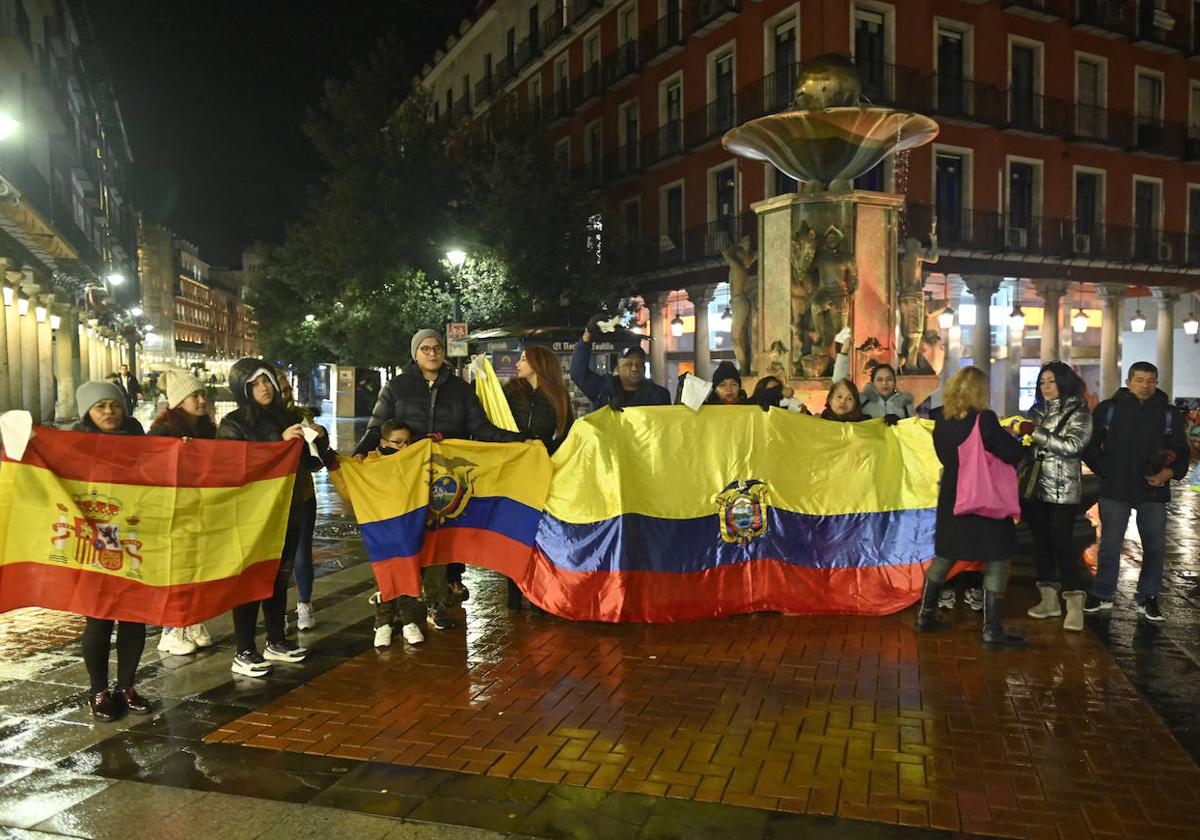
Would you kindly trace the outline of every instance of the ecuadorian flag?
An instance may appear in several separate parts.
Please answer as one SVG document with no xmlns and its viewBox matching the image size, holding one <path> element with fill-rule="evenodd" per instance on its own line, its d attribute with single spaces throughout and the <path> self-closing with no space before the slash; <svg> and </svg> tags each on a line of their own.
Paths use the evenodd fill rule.
<svg viewBox="0 0 1200 840">
<path fill-rule="evenodd" d="M 929 421 L 839 423 L 782 411 L 765 413 L 755 406 L 703 407 L 697 414 L 681 406 L 598 411 L 577 422 L 554 458 L 556 471 L 537 535 L 534 561 L 519 582 L 531 599 L 558 615 L 581 620 L 670 622 L 757 611 L 887 614 L 909 606 L 919 592 L 926 560 L 932 559 L 936 498 L 941 467 L 932 448 Z"/>
<path fill-rule="evenodd" d="M 280 559 L 301 445 L 297 442 L 270 444 L 77 433 L 38 427 L 20 462 L 5 456 L 0 467 L 0 612 L 26 606 L 40 606 L 100 618 L 184 626 L 204 621 L 237 605 L 269 597 Z"/>
<path fill-rule="evenodd" d="M 550 460 L 542 443 L 484 443 L 453 439 L 437 442 L 424 439 L 395 454 L 362 462 L 340 457 L 337 479 L 351 502 L 383 598 L 420 594 L 420 567 L 442 563 L 464 562 L 489 568 L 519 580 L 526 576 L 552 472 Z"/>
</svg>

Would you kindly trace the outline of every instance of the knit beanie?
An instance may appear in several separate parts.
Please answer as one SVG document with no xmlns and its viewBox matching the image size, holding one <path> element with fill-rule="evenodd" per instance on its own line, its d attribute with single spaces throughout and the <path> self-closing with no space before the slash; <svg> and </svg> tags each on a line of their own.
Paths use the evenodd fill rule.
<svg viewBox="0 0 1200 840">
<path fill-rule="evenodd" d="M 418 354 L 418 348 L 423 340 L 430 338 L 434 338 L 441 342 L 443 341 L 441 333 L 432 329 L 423 329 L 416 332 L 412 338 L 410 348 L 410 355 L 415 360 Z"/>
<path fill-rule="evenodd" d="M 127 405 L 127 397 L 116 384 L 108 381 L 93 381 L 86 382 L 78 387 L 76 395 L 78 413 L 80 418 L 86 417 L 91 408 L 97 403 L 104 400 L 114 400 L 123 407 Z"/>
<path fill-rule="evenodd" d="M 166 393 L 168 408 L 172 409 L 178 407 L 182 401 L 195 392 L 207 390 L 205 386 L 199 379 L 187 372 L 179 369 L 167 369 L 162 375 L 165 379 L 164 389 Z"/>
<path fill-rule="evenodd" d="M 741 377 L 735 365 L 727 360 L 723 360 L 716 368 L 712 376 L 712 381 L 714 385 L 719 385 L 720 383 L 729 379 L 733 379 L 737 381 L 740 388 L 741 382 Z"/>
</svg>

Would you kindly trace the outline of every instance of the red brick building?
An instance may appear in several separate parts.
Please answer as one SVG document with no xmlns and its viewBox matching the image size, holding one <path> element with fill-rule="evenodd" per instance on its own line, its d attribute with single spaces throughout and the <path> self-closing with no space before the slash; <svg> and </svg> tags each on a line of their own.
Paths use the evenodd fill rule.
<svg viewBox="0 0 1200 840">
<path fill-rule="evenodd" d="M 857 186 L 903 193 L 909 199 L 905 227 L 923 238 L 936 215 L 943 255 L 928 285 L 934 297 L 949 297 L 960 316 L 946 338 L 951 361 L 1009 359 L 995 383 L 1012 402 L 1043 358 L 1070 357 L 1100 391 L 1112 390 L 1120 377 L 1120 344 L 1139 346 L 1128 318 L 1143 309 L 1162 320 L 1156 355 L 1168 387 L 1175 348 L 1196 353 L 1179 328 L 1195 326 L 1187 302 L 1200 279 L 1200 2 L 1189 0 L 695 0 L 499 0 L 483 4 L 421 76 L 436 101 L 433 118 L 465 123 L 504 110 L 538 122 L 553 138 L 559 159 L 605 196 L 604 256 L 636 281 L 651 308 L 650 327 L 669 338 L 654 345 L 653 375 L 662 382 L 693 364 L 702 368 L 729 346 L 720 328 L 726 271 L 719 249 L 743 234 L 756 235 L 753 203 L 797 186 L 762 163 L 735 159 L 720 147 L 720 136 L 733 125 L 788 107 L 799 63 L 827 51 L 854 57 L 870 102 L 932 115 L 942 127 L 937 142 L 867 173 Z M 1193 384 L 1180 363 L 1179 395 L 1200 395 L 1200 378 Z M 1077 333 L 1070 325 L 1081 309 L 1090 329 Z M 668 336 L 674 318 L 685 321 L 683 337 Z M 710 353 L 695 352 L 696 334 L 706 338 Z M 695 320 L 692 300 L 712 299 Z M 992 307 L 975 310 L 974 297 L 987 295 Z M 1024 306 L 1024 323 L 1006 316 Z M 1156 303 L 1138 300 L 1155 289 Z"/>
</svg>

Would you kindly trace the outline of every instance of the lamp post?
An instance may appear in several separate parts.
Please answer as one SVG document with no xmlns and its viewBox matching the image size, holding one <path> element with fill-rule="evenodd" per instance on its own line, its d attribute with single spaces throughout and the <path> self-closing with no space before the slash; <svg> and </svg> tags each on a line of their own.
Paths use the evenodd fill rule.
<svg viewBox="0 0 1200 840">
<path fill-rule="evenodd" d="M 459 249 L 451 249 L 446 254 L 446 258 L 454 270 L 454 276 L 455 288 L 454 297 L 453 320 L 456 323 L 461 322 L 461 269 L 467 256 L 465 252 Z"/>
</svg>

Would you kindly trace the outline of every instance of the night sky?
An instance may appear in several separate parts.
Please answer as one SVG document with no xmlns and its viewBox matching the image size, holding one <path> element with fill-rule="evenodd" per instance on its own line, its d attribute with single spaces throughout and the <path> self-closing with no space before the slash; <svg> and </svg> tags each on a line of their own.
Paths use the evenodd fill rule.
<svg viewBox="0 0 1200 840">
<path fill-rule="evenodd" d="M 280 241 L 287 222 L 301 214 L 309 192 L 324 172 L 301 128 L 307 109 L 319 103 L 324 79 L 345 76 L 352 60 L 366 55 L 380 35 L 394 30 L 408 50 L 415 73 L 475 6 L 474 0 L 343 0 L 339 4 L 306 0 L 88 0 L 92 23 L 110 70 L 134 156 L 136 204 L 149 222 L 162 222 L 200 246 L 202 257 L 217 265 L 238 265 L 242 248 L 255 240 Z"/>
</svg>

